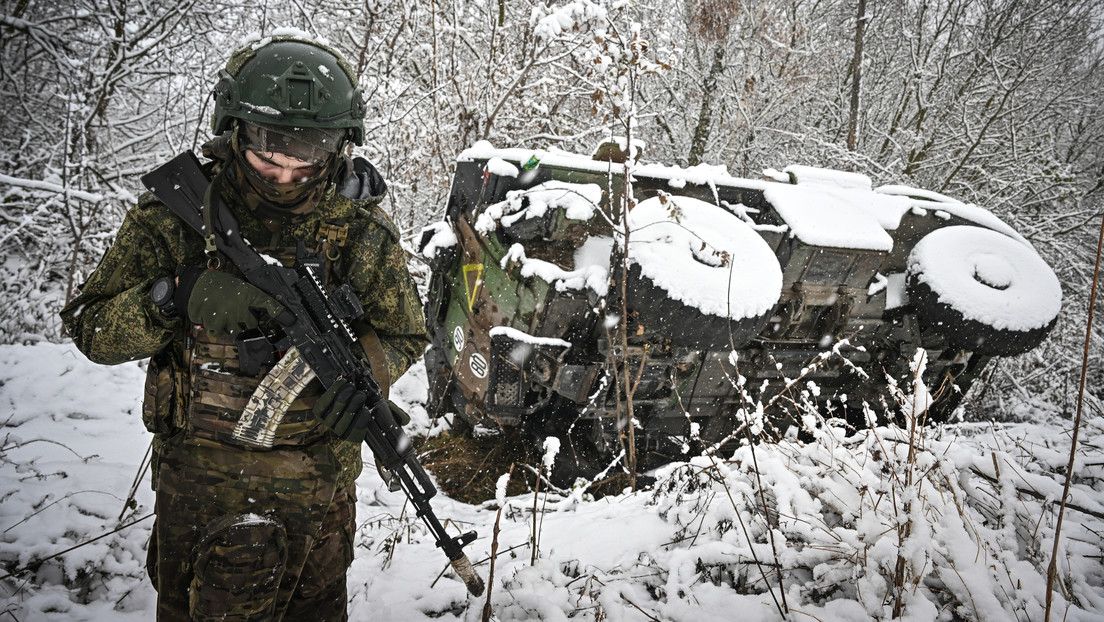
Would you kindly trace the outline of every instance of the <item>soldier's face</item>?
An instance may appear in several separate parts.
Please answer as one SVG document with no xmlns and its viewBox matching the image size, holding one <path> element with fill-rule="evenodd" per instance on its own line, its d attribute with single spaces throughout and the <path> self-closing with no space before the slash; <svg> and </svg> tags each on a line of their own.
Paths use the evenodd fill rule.
<svg viewBox="0 0 1104 622">
<path fill-rule="evenodd" d="M 318 163 L 307 162 L 288 155 L 276 152 L 258 152 L 246 149 L 244 155 L 248 164 L 263 177 L 275 183 L 304 183 L 319 173 L 321 167 Z"/>
</svg>

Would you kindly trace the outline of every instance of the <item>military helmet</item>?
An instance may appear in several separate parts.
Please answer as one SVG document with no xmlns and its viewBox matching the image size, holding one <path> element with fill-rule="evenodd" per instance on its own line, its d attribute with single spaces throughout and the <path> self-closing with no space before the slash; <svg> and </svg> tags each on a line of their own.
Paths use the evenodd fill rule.
<svg viewBox="0 0 1104 622">
<path fill-rule="evenodd" d="M 231 128 L 231 119 L 236 119 L 267 126 L 349 130 L 354 144 L 363 144 L 365 107 L 355 73 L 338 51 L 324 44 L 297 36 L 271 38 L 245 45 L 231 56 L 225 68 L 219 71 L 219 79 L 214 89 L 215 109 L 212 129 L 217 136 Z"/>
</svg>

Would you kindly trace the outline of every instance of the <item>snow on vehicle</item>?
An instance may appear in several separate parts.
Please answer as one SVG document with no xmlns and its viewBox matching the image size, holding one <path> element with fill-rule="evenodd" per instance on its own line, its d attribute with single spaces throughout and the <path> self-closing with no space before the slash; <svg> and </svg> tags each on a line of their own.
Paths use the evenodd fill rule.
<svg viewBox="0 0 1104 622">
<path fill-rule="evenodd" d="M 427 355 L 431 410 L 455 412 L 472 426 L 520 428 L 538 439 L 552 434 L 570 442 L 573 466 L 561 474 L 595 474 L 615 455 L 625 393 L 613 374 L 625 364 L 635 385 L 633 397 L 637 442 L 645 450 L 674 458 L 691 437 L 712 444 L 730 435 L 759 404 L 772 403 L 763 416 L 784 430 L 788 407 L 804 399 L 842 413 L 887 395 L 887 376 L 901 383 L 910 380 L 910 361 L 919 347 L 928 352 L 923 380 L 934 398 L 928 417 L 946 419 L 991 357 L 1023 353 L 1037 346 L 1055 324 L 1062 294 L 1056 276 L 1024 238 L 987 210 L 924 190 L 895 186 L 874 187 L 865 175 L 800 166 L 767 171 L 765 180 L 737 179 L 716 167 L 682 168 L 632 163 L 627 252 L 611 215 L 623 201 L 625 164 L 559 152 L 495 148 L 483 141 L 459 155 L 445 221 L 426 227 L 420 249 L 433 268 L 426 316 L 433 343 Z M 626 261 L 627 350 L 613 332 L 621 310 L 621 260 Z M 770 401 L 784 389 L 796 395 Z"/>
</svg>

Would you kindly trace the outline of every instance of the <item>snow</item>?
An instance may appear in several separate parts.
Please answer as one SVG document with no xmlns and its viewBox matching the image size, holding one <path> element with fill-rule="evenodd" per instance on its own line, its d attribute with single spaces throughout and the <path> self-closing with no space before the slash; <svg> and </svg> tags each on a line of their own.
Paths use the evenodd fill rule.
<svg viewBox="0 0 1104 622">
<path fill-rule="evenodd" d="M 438 250 L 455 247 L 458 241 L 452 227 L 446 222 L 440 221 L 431 224 L 422 229 L 421 234 L 423 237 L 428 231 L 431 237 L 420 251 L 423 257 L 431 260 L 435 257 Z"/>
<path fill-rule="evenodd" d="M 609 265 L 614 243 L 613 238 L 601 236 L 591 236 L 586 239 L 574 253 L 575 272 L 584 275 L 586 285 L 602 297 L 608 293 L 609 283 Z"/>
<path fill-rule="evenodd" d="M 861 174 L 802 165 L 789 165 L 782 171 L 793 177 L 799 185 L 808 186 L 815 186 L 833 188 L 847 188 L 870 191 L 872 187 L 872 181 L 868 176 Z"/>
<path fill-rule="evenodd" d="M 566 218 L 572 220 L 586 221 L 593 217 L 602 195 L 602 188 L 596 184 L 578 184 L 552 180 L 527 189 L 508 192 L 505 204 L 498 204 L 491 208 L 500 210 L 504 215 L 499 218 L 504 226 L 509 226 L 521 220 L 543 217 L 550 209 L 564 209 Z M 501 170 L 505 166 L 512 166 L 500 159 L 495 167 Z M 491 167 L 493 158 L 488 164 L 488 171 Z"/>
<path fill-rule="evenodd" d="M 260 105 L 245 101 L 241 101 L 241 105 L 250 111 L 265 115 L 270 117 L 277 118 L 282 117 L 282 113 L 278 110 L 268 105 Z"/>
<path fill-rule="evenodd" d="M 965 317 L 999 329 L 1026 331 L 1049 325 L 1060 312 L 1062 292 L 1058 278 L 1041 257 L 1028 244 L 993 231 L 972 226 L 951 226 L 936 231 L 922 239 L 913 249 L 908 260 L 910 274 L 915 274 L 939 296 L 940 301 L 961 312 Z"/>
<path fill-rule="evenodd" d="M 24 188 L 41 190 L 73 197 L 80 200 L 95 203 L 99 203 L 109 199 L 119 199 L 118 192 L 115 196 L 89 192 L 46 181 L 16 178 L 0 173 L 0 184 L 14 188 Z"/>
<path fill-rule="evenodd" d="M 534 36 L 539 39 L 548 40 L 557 38 L 567 32 L 584 30 L 592 24 L 600 24 L 606 20 L 607 13 L 605 8 L 588 0 L 578 0 L 556 7 L 550 7 L 544 8 L 539 5 L 532 10 L 530 21 Z"/>
<path fill-rule="evenodd" d="M 571 348 L 571 343 L 565 340 L 557 338 L 537 337 L 516 329 L 505 326 L 497 326 L 489 330 L 489 336 L 503 335 L 515 341 L 527 344 L 553 346 L 567 348 Z"/>
<path fill-rule="evenodd" d="M 819 186 L 773 184 L 765 190 L 764 195 L 791 228 L 792 236 L 810 245 L 839 248 L 890 251 L 893 246 L 893 240 L 878 220 L 870 217 L 868 208 L 855 199 L 859 197 L 868 198 L 874 194 L 850 192 L 857 197 L 846 197 L 840 196 L 844 191 L 835 191 Z"/>
<path fill-rule="evenodd" d="M 689 456 L 656 472 L 653 488 L 593 500 L 577 491 L 542 491 L 538 497 L 539 551 L 532 565 L 533 493 L 508 498 L 502 473 L 496 499 L 474 507 L 437 495 L 432 505 L 440 517 L 480 534 L 467 553 L 491 588 L 494 617 L 499 622 L 578 619 L 698 621 L 783 619 L 776 604 L 784 592 L 791 619 L 809 618 L 830 621 L 890 619 L 895 598 L 901 598 L 903 620 L 1042 620 L 1046 575 L 1069 444 L 1068 421 L 1045 409 L 1015 415 L 1030 422 L 961 424 L 923 431 L 911 445 L 907 429 L 881 427 L 852 434 L 822 419 L 808 443 L 794 440 L 724 448 L 714 455 Z M 38 571 L 0 579 L 5 612 L 22 622 L 62 619 L 122 622 L 153 619 L 155 596 L 143 569 L 153 496 L 144 473 L 132 509 L 123 504 L 149 441 L 138 414 L 143 372 L 139 362 L 104 368 L 88 362 L 70 344 L 0 345 L 0 404 L 6 412 L 0 467 L 0 557 L 4 573 L 113 531 L 120 524 L 137 523 L 44 563 Z M 358 481 L 356 557 L 348 577 L 351 621 L 479 620 L 484 600 L 468 596 L 461 582 L 446 569 L 447 561 L 399 493 L 390 492 L 370 466 Z M 1062 589 L 1054 591 L 1055 619 L 1084 622 L 1104 617 L 1104 569 L 1098 561 L 1104 542 L 1104 449 L 1086 444 L 1079 451 L 1060 544 Z M 412 415 L 414 431 L 428 431 L 425 370 L 420 363 L 396 384 L 391 396 Z M 499 556 L 491 579 L 486 560 L 500 508 Z M 1104 431 L 1101 415 L 1088 412 L 1085 431 Z M 893 588 L 900 556 L 905 590 Z M 765 499 L 772 508 L 768 522 L 761 506 Z M 775 563 L 783 569 L 781 588 Z"/>
<path fill-rule="evenodd" d="M 575 270 L 566 270 L 553 263 L 538 259 L 527 257 L 523 245 L 515 243 L 507 251 L 501 261 L 501 268 L 509 269 L 510 264 L 518 264 L 522 278 L 526 278 L 536 276 L 553 285 L 557 291 L 580 290 L 588 288 L 602 294 L 608 291 L 608 273 L 609 255 L 605 257 L 604 262 L 577 264 Z M 595 260 L 597 253 L 593 252 L 595 247 L 603 247 L 602 239 L 598 239 L 591 247 L 584 244 L 584 248 L 576 252 L 577 257 L 581 252 L 583 258 L 589 261 Z"/>
<path fill-rule="evenodd" d="M 960 201 L 953 198 L 933 191 L 900 185 L 884 185 L 878 187 L 875 192 L 893 196 L 897 196 L 914 197 L 934 202 L 958 205 L 965 205 Z"/>
<path fill-rule="evenodd" d="M 517 177 L 520 172 L 519 168 L 500 158 L 495 157 L 487 161 L 486 170 L 492 174 L 508 177 Z"/>
<path fill-rule="evenodd" d="M 886 310 L 897 308 L 908 304 L 907 287 L 907 273 L 893 273 L 886 276 L 887 283 L 886 292 Z"/>
<path fill-rule="evenodd" d="M 933 209 L 943 220 L 952 215 L 1002 233 L 1026 243 L 1023 237 L 994 214 L 981 207 L 964 203 L 934 192 L 897 185 L 883 185 L 871 191 L 871 179 L 864 175 L 807 166 L 791 165 L 780 171 L 769 169 L 764 171 L 765 179 L 757 180 L 731 177 L 724 166 L 702 165 L 686 168 L 649 163 L 632 164 L 632 176 L 666 180 L 670 187 L 677 190 L 689 184 L 705 185 L 713 188 L 724 186 L 761 190 L 791 228 L 791 234 L 806 243 L 846 248 L 889 251 L 893 246 L 889 233 L 900 228 L 903 220 L 910 213 L 922 215 Z M 479 141 L 458 155 L 458 161 L 499 160 L 519 166 L 534 160 L 542 166 L 616 175 L 624 174 L 625 165 L 603 161 L 565 152 L 512 148 L 495 148 L 489 141 Z M 791 184 L 791 172 L 798 183 Z"/>
<path fill-rule="evenodd" d="M 762 315 L 773 308 L 781 293 L 782 273 L 773 251 L 763 239 L 735 215 L 710 203 L 683 196 L 647 198 L 630 211 L 628 219 L 631 229 L 628 254 L 630 262 L 640 266 L 642 274 L 668 293 L 670 297 L 710 315 L 738 320 Z"/>
<path fill-rule="evenodd" d="M 243 48 L 250 45 L 253 50 L 257 50 L 271 43 L 274 38 L 291 38 L 314 42 L 328 47 L 331 44 L 327 38 L 315 35 L 311 32 L 294 27 L 286 26 L 281 26 L 273 29 L 270 36 L 266 36 L 257 31 L 249 33 L 240 39 L 237 48 Z"/>
</svg>

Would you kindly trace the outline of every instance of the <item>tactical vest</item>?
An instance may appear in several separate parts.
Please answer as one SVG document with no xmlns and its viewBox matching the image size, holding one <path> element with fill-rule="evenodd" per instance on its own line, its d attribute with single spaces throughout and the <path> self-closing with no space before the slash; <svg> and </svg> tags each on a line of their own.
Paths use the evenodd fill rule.
<svg viewBox="0 0 1104 622">
<path fill-rule="evenodd" d="M 266 364 L 255 374 L 241 371 L 239 343 L 234 336 L 212 337 L 203 327 L 191 326 L 189 335 L 188 370 L 190 388 L 185 425 L 186 439 L 197 444 L 212 443 L 234 445 L 247 449 L 257 448 L 233 438 L 233 431 L 249 399 L 270 369 Z M 277 427 L 273 446 L 303 446 L 324 440 L 329 433 L 311 411 L 322 390 L 321 384 L 313 380 L 295 400 Z M 305 249 L 328 290 L 336 288 L 337 276 L 334 272 L 335 260 L 339 259 L 348 225 L 330 223 L 321 225 L 315 248 Z M 299 260 L 296 246 L 259 249 L 288 268 Z M 235 266 L 224 265 L 221 270 L 240 276 L 240 272 Z M 272 353 L 272 359 L 276 361 L 281 353 Z"/>
<path fill-rule="evenodd" d="M 233 432 L 250 397 L 270 369 L 265 365 L 258 374 L 250 375 L 241 371 L 238 341 L 232 336 L 213 337 L 202 327 L 193 325 L 190 329 L 188 360 L 188 372 L 190 387 L 185 427 L 186 437 L 190 442 L 197 444 L 215 443 L 221 445 L 236 445 L 248 450 L 256 447 L 233 438 Z M 292 404 L 277 428 L 273 446 L 300 446 L 322 441 L 328 433 L 311 411 L 317 398 L 322 392 L 320 384 L 313 380 Z M 295 262 L 295 248 L 278 248 L 263 251 L 289 267 Z M 237 269 L 222 270 L 241 275 Z M 327 274 L 332 262 L 326 261 Z"/>
<path fill-rule="evenodd" d="M 257 374 L 248 375 L 240 372 L 238 342 L 232 337 L 214 338 L 200 327 L 191 326 L 185 344 L 174 344 L 151 358 L 147 373 L 143 406 L 143 419 L 147 429 L 155 434 L 154 444 L 155 456 L 170 437 L 188 444 L 212 447 L 230 446 L 247 450 L 259 449 L 235 439 L 232 433 L 249 398 L 270 369 L 266 366 Z M 311 382 L 293 403 L 277 428 L 273 447 L 296 447 L 329 440 L 341 466 L 340 486 L 351 485 L 362 468 L 361 447 L 332 437 L 311 411 L 322 390 L 320 382 Z M 339 275 L 344 269 L 341 253 L 349 228 L 346 222 L 333 221 L 321 223 L 314 241 L 316 247 L 308 251 L 320 258 L 320 271 L 328 288 L 332 289 L 341 283 Z M 390 379 L 381 343 L 373 330 L 361 329 L 360 342 L 382 389 L 388 394 Z M 286 266 L 294 265 L 297 253 L 295 246 L 262 249 Z M 222 267 L 227 272 L 240 274 L 234 267 Z M 154 460 L 155 480 L 160 460 Z"/>
</svg>

